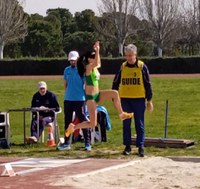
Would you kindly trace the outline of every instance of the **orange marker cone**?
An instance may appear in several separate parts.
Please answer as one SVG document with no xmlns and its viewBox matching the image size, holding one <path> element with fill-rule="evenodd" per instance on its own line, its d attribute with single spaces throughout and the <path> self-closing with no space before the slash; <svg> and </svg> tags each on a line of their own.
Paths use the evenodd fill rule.
<svg viewBox="0 0 200 189">
<path fill-rule="evenodd" d="M 48 127 L 48 136 L 47 145 L 48 147 L 52 147 L 56 146 L 55 141 L 53 136 L 52 129 L 51 127 Z"/>
</svg>

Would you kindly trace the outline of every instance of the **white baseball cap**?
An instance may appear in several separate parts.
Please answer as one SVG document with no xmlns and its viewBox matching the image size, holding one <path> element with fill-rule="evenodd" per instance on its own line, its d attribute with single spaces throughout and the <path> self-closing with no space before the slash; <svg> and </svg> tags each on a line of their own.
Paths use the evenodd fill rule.
<svg viewBox="0 0 200 189">
<path fill-rule="evenodd" d="M 68 57 L 69 62 L 71 60 L 77 60 L 79 57 L 79 53 L 76 51 L 71 51 L 68 56 Z"/>
<path fill-rule="evenodd" d="M 43 88 L 47 89 L 47 85 L 46 82 L 42 81 L 41 80 L 38 84 L 38 89 Z"/>
</svg>

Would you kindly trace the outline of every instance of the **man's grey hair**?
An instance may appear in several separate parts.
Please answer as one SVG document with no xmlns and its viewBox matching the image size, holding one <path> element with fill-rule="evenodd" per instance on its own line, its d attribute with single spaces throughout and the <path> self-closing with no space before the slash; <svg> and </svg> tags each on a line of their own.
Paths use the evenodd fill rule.
<svg viewBox="0 0 200 189">
<path fill-rule="evenodd" d="M 126 46 L 125 47 L 124 49 L 125 53 L 128 51 L 136 52 L 137 54 L 137 48 L 134 44 L 130 44 Z"/>
</svg>

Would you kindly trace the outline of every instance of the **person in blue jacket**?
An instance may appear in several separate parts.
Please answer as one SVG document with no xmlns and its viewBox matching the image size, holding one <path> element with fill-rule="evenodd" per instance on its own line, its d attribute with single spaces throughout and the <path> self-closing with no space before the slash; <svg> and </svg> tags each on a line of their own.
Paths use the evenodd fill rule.
<svg viewBox="0 0 200 189">
<path fill-rule="evenodd" d="M 142 61 L 138 60 L 137 55 L 137 48 L 134 44 L 130 44 L 125 47 L 125 57 L 126 61 L 122 64 L 121 68 L 117 74 L 116 74 L 113 82 L 112 89 L 118 90 L 121 100 L 122 107 L 124 111 L 131 112 L 135 113 L 134 114 L 135 128 L 137 136 L 136 141 L 136 147 L 138 147 L 138 153 L 140 157 L 144 157 L 144 149 L 145 131 L 144 116 L 146 105 L 148 111 L 153 111 L 152 94 L 152 89 L 149 75 L 149 71 L 146 65 Z M 123 143 L 125 146 L 124 155 L 129 155 L 131 152 L 131 119 L 127 119 L 123 121 Z"/>
<path fill-rule="evenodd" d="M 79 53 L 76 51 L 71 51 L 68 55 L 68 61 L 70 62 L 70 66 L 66 67 L 64 71 L 64 87 L 65 91 L 64 100 L 64 112 L 65 130 L 67 129 L 69 124 L 72 122 L 73 112 L 74 112 L 76 117 L 77 117 L 79 122 L 86 121 L 87 119 L 86 115 L 85 114 L 85 97 L 84 84 L 85 78 L 81 78 L 78 73 L 77 68 L 77 61 L 79 57 Z M 85 150 L 90 151 L 91 149 L 91 132 L 89 128 L 87 128 L 82 130 L 83 132 L 84 137 L 85 141 Z M 64 143 L 57 147 L 58 150 L 67 150 L 71 149 L 70 142 L 70 136 L 66 137 L 65 135 L 65 139 Z"/>
</svg>

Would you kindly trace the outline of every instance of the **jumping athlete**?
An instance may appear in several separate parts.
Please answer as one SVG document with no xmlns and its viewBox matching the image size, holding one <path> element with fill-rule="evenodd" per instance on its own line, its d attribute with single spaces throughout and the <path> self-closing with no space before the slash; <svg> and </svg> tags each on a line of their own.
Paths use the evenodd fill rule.
<svg viewBox="0 0 200 189">
<path fill-rule="evenodd" d="M 99 41 L 97 41 L 94 45 L 94 51 L 90 52 L 88 52 L 81 57 L 80 58 L 77 63 L 77 66 L 79 74 L 82 78 L 85 74 L 85 86 L 86 100 L 86 104 L 88 109 L 89 117 L 90 121 L 84 121 L 75 125 L 72 123 L 70 123 L 68 128 L 65 133 L 66 137 L 67 137 L 73 132 L 77 129 L 84 128 L 94 128 L 97 124 L 97 111 L 96 107 L 98 103 L 102 102 L 108 99 L 112 99 L 114 104 L 114 106 L 118 113 L 121 120 L 129 119 L 133 117 L 133 113 L 129 113 L 123 112 L 121 105 L 119 96 L 118 91 L 114 90 L 99 90 L 99 84 L 100 74 L 98 71 L 98 67 L 99 69 L 101 65 L 99 52 L 100 48 Z"/>
</svg>

